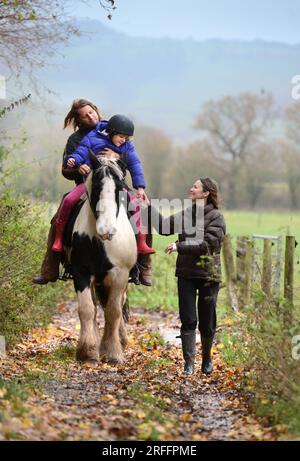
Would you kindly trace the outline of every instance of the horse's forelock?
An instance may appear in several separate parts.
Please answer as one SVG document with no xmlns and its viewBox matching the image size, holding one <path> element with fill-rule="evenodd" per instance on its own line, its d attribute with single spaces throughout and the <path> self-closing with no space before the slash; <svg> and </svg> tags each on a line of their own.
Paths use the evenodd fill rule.
<svg viewBox="0 0 300 461">
<path fill-rule="evenodd" d="M 90 202 L 93 210 L 96 210 L 98 201 L 103 188 L 103 182 L 105 178 L 111 178 L 115 182 L 116 188 L 116 192 L 123 189 L 123 185 L 124 175 L 122 171 L 116 161 L 116 160 L 104 158 L 100 160 L 100 165 L 97 169 L 93 171 L 92 183 L 91 198 Z"/>
<path fill-rule="evenodd" d="M 101 174 L 102 172 L 102 177 L 109 174 L 107 173 L 110 172 L 117 176 L 117 177 L 121 182 L 124 178 L 124 175 L 121 169 L 117 163 L 117 159 L 113 159 L 105 158 L 105 156 L 102 160 L 102 157 L 100 161 L 100 166 L 96 169 L 94 173 L 97 174 Z"/>
</svg>

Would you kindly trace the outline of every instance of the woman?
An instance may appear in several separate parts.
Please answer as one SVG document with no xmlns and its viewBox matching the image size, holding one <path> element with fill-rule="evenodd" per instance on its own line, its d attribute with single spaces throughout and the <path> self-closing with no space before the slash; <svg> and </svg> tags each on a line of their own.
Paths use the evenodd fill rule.
<svg viewBox="0 0 300 461">
<path fill-rule="evenodd" d="M 191 208 L 178 213 L 168 218 L 164 218 L 155 208 L 151 206 L 151 223 L 161 235 L 173 235 L 176 231 L 175 227 L 179 221 L 184 222 L 183 229 L 179 234 L 179 240 L 168 245 L 164 251 L 169 254 L 177 250 L 176 274 L 178 282 L 179 311 L 181 322 L 181 336 L 183 355 L 185 363 L 184 368 L 184 374 L 193 374 L 194 370 L 197 319 L 196 306 L 196 300 L 198 291 L 198 326 L 201 334 L 202 352 L 202 372 L 209 375 L 213 370 L 211 350 L 216 329 L 216 305 L 221 277 L 220 252 L 222 243 L 226 230 L 224 218 L 219 209 L 220 198 L 217 185 L 211 178 L 197 179 L 190 191 L 190 196 L 193 204 Z M 183 218 L 189 215 L 194 222 L 194 229 L 204 228 L 204 238 L 199 240 L 191 240 L 191 234 L 186 231 L 187 225 Z M 202 219 L 197 218 L 199 210 L 199 201 L 202 205 Z"/>
<path fill-rule="evenodd" d="M 81 140 L 98 124 L 102 117 L 96 105 L 89 101 L 84 99 L 78 99 L 73 101 L 71 108 L 64 120 L 64 129 L 71 127 L 75 130 L 69 137 L 64 151 L 63 158 L 75 151 Z M 32 282 L 40 285 L 44 285 L 50 282 L 55 282 L 59 276 L 59 267 L 61 255 L 52 251 L 52 247 L 55 239 L 55 223 L 58 212 L 57 210 L 51 221 L 51 226 L 48 234 L 47 249 L 42 263 L 40 275 L 33 277 Z M 83 177 L 90 172 L 89 166 L 84 164 L 79 167 L 76 171 L 68 169 L 62 165 L 62 174 L 67 179 L 73 181 L 77 184 L 83 183 Z"/>
</svg>

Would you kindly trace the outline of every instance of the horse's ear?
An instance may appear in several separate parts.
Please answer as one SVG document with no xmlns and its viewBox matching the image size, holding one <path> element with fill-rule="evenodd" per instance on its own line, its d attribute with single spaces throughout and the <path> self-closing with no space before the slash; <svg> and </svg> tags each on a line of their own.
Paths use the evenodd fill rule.
<svg viewBox="0 0 300 461">
<path fill-rule="evenodd" d="M 89 151 L 89 158 L 92 169 L 95 170 L 100 167 L 101 163 L 100 162 L 94 153 L 90 150 Z"/>
</svg>

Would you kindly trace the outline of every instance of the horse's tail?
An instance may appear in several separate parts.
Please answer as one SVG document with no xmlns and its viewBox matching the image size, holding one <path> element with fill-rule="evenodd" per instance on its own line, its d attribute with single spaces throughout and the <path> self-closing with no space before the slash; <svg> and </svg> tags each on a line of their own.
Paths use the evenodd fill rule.
<svg viewBox="0 0 300 461">
<path fill-rule="evenodd" d="M 107 301 L 107 293 L 103 285 L 97 284 L 97 285 L 93 283 L 93 287 L 92 290 L 94 293 L 94 303 L 96 299 L 96 303 L 98 301 L 103 310 L 104 309 L 106 305 Z"/>
<path fill-rule="evenodd" d="M 92 297 L 95 305 L 98 305 L 97 301 L 99 301 L 100 306 L 104 311 L 107 300 L 107 292 L 102 284 L 97 284 L 93 283 L 91 287 Z M 125 322 L 128 323 L 130 315 L 130 309 L 128 297 L 126 296 L 125 302 L 124 303 L 122 307 L 122 315 Z"/>
</svg>

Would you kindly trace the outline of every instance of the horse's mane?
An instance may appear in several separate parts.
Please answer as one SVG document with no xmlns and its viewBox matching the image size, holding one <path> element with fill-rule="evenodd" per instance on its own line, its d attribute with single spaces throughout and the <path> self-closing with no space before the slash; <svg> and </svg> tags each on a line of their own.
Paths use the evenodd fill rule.
<svg viewBox="0 0 300 461">
<path fill-rule="evenodd" d="M 87 180 L 86 188 L 87 186 L 88 195 L 90 198 L 90 204 L 92 209 L 95 210 L 98 201 L 101 193 L 102 187 L 102 182 L 105 177 L 111 177 L 115 184 L 116 188 L 115 192 L 117 193 L 123 190 L 124 184 L 125 172 L 123 172 L 121 167 L 118 162 L 118 159 L 110 159 L 105 157 L 103 158 L 98 158 L 98 163 L 93 171 L 93 174 Z"/>
<path fill-rule="evenodd" d="M 102 172 L 106 174 L 107 170 L 111 172 L 121 181 L 123 181 L 125 176 L 122 170 L 118 164 L 118 160 L 116 159 L 112 159 L 104 157 L 99 160 L 101 164 L 100 165 L 95 171 L 95 173 Z"/>
</svg>

